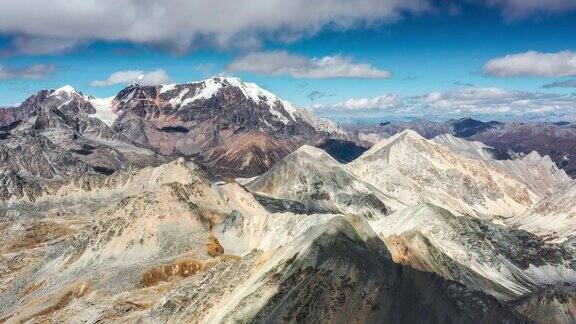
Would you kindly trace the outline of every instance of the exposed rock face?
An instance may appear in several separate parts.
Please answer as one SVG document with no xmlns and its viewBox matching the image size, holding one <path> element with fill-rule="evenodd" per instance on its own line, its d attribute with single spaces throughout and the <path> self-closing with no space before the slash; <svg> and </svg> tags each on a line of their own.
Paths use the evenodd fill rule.
<svg viewBox="0 0 576 324">
<path fill-rule="evenodd" d="M 513 157 L 504 154 L 498 150 L 479 142 L 473 141 L 469 141 L 447 134 L 443 134 L 432 139 L 432 141 L 450 149 L 451 151 L 476 160 L 482 160 L 494 167 L 501 170 L 522 182 L 533 192 L 540 197 L 544 197 L 552 187 L 554 188 L 567 182 L 571 182 L 571 179 L 564 170 L 558 168 L 549 156 L 542 156 L 535 151 L 525 155 Z"/>
<path fill-rule="evenodd" d="M 567 177 L 548 175 L 549 182 L 531 183 L 534 179 L 529 177 L 525 178 L 514 173 L 512 166 L 503 166 L 497 161 L 488 163 L 482 160 L 473 159 L 451 150 L 447 147 L 425 139 L 414 131 L 407 130 L 388 139 L 382 140 L 356 160 L 348 165 L 349 170 L 384 193 L 399 200 L 406 205 L 411 205 L 420 201 L 424 201 L 445 207 L 453 212 L 478 217 L 509 217 L 520 214 L 535 204 L 547 190 L 567 179 Z M 531 187 L 537 187 L 538 191 L 533 191 Z M 547 170 L 547 172 L 557 172 L 557 170 Z"/>
<path fill-rule="evenodd" d="M 510 304 L 511 307 L 522 313 L 527 315 L 533 322 L 542 324 L 549 323 L 572 323 L 576 321 L 576 296 L 576 289 L 573 284 L 564 284 L 559 286 L 552 286 L 520 299 Z"/>
<path fill-rule="evenodd" d="M 100 174 L 109 174 L 117 170 L 131 167 L 157 164 L 164 160 L 151 151 L 137 146 L 126 137 L 115 132 L 99 120 L 89 116 L 97 111 L 82 94 L 67 86 L 56 90 L 44 90 L 30 97 L 18 107 L 12 109 L 27 111 L 12 126 L 4 128 L 4 135 L 0 139 L 0 171 L 4 174 L 3 178 L 10 177 L 10 187 L 3 191 L 3 195 L 6 199 L 11 197 L 20 198 L 25 196 L 31 199 L 42 191 L 51 190 L 64 180 L 78 177 L 87 173 Z"/>
<path fill-rule="evenodd" d="M 222 175 L 247 176 L 254 176 L 268 169 L 285 156 L 303 144 L 316 144 L 328 136 L 345 136 L 333 123 L 315 117 L 304 111 L 297 110 L 287 102 L 252 83 L 243 83 L 239 79 L 215 77 L 204 81 L 194 83 L 152 87 L 130 86 L 120 92 L 115 99 L 118 104 L 115 108 L 119 116 L 114 125 L 114 129 L 142 145 L 153 149 L 162 154 L 192 156 L 212 170 Z"/>
<path fill-rule="evenodd" d="M 576 272 L 572 267 L 572 254 L 560 246 L 547 244 L 535 235 L 519 230 L 514 230 L 482 220 L 456 216 L 442 208 L 427 204 L 422 204 L 407 208 L 388 217 L 374 223 L 372 227 L 385 241 L 396 261 L 424 271 L 436 272 L 442 276 L 462 283 L 471 288 L 494 296 L 501 300 L 512 300 L 540 290 L 551 285 L 576 280 Z"/>
<path fill-rule="evenodd" d="M 523 214 L 515 217 L 509 220 L 510 224 L 539 235 L 547 240 L 555 242 L 562 242 L 572 237 L 576 234 L 576 182 L 572 181 L 558 186 L 550 192 L 532 208 L 528 210 Z"/>
<path fill-rule="evenodd" d="M 474 134 L 470 139 L 480 141 L 496 148 L 527 154 L 536 151 L 542 155 L 548 155 L 556 164 L 567 172 L 572 177 L 576 177 L 576 127 L 571 124 L 558 126 L 560 125 L 546 123 L 510 123 L 482 132 Z"/>
<path fill-rule="evenodd" d="M 370 185 L 360 180 L 348 171 L 338 162 L 321 149 L 308 146 L 303 146 L 277 164 L 273 168 L 246 185 L 252 191 L 277 199 L 299 202 L 309 209 L 333 213 L 346 214 L 350 213 L 364 216 L 369 219 L 381 217 L 403 207 L 402 203 L 393 198 L 387 196 Z"/>
<path fill-rule="evenodd" d="M 269 213 L 252 194 L 237 184 L 212 184 L 195 164 L 180 159 L 155 168 L 148 167 L 138 171 L 121 171 L 105 178 L 95 176 L 72 182 L 35 202 L 18 201 L 3 206 L 9 210 L 0 223 L 0 265 L 2 269 L 0 280 L 5 288 L 0 294 L 0 317 L 10 321 L 26 320 L 55 321 L 140 320 L 197 322 L 293 320 L 331 322 L 343 320 L 360 321 L 387 321 L 396 319 L 431 322 L 448 321 L 515 321 L 524 318 L 493 298 L 437 276 L 393 264 L 387 249 L 371 230 L 364 217 L 313 214 Z M 38 214 L 31 218 L 20 217 L 30 209 Z"/>
<path fill-rule="evenodd" d="M 55 90 L 43 90 L 36 94 L 33 94 L 18 106 L 16 107 L 0 108 L 0 127 L 4 130 L 8 130 L 15 127 L 19 123 L 40 110 L 44 107 L 60 107 L 66 102 L 67 111 L 73 111 L 77 112 L 82 111 L 88 113 L 95 113 L 94 108 L 78 93 L 71 86 L 66 86 Z"/>
<path fill-rule="evenodd" d="M 68 87 L 41 92 L 28 99 L 18 114 L 7 117 L 0 136 L 0 322 L 310 322 L 331 323 L 354 322 L 481 323 L 574 322 L 576 247 L 573 219 L 574 184 L 551 160 L 536 153 L 512 157 L 487 145 L 444 134 L 428 140 L 409 130 L 379 142 L 346 166 L 320 149 L 302 143 L 326 145 L 335 151 L 349 144 L 347 135 L 332 123 L 297 110 L 265 90 L 232 78 L 214 78 L 198 83 L 152 87 L 130 86 L 114 98 L 99 99 L 85 96 Z M 472 123 L 460 124 L 460 133 L 483 132 L 502 126 Z M 256 175 L 260 176 L 229 181 L 213 175 Z"/>
<path fill-rule="evenodd" d="M 280 320 L 290 322 L 353 322 L 358 323 L 381 322 L 430 322 L 521 321 L 522 317 L 483 294 L 469 291 L 463 286 L 443 280 L 434 275 L 395 265 L 391 260 L 385 247 L 359 224 L 355 224 L 349 220 L 339 217 L 322 226 L 312 228 L 291 247 L 280 249 L 264 265 L 266 271 L 259 275 L 255 285 L 231 295 L 232 304 L 228 303 L 214 315 L 208 317 L 208 321 L 270 322 Z M 256 304 L 261 305 L 256 312 L 252 306 Z M 236 306 L 235 301 L 244 301 Z"/>
</svg>

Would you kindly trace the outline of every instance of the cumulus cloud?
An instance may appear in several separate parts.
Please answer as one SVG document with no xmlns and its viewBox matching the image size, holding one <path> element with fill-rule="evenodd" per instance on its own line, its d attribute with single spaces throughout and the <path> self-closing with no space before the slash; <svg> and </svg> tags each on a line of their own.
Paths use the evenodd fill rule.
<svg viewBox="0 0 576 324">
<path fill-rule="evenodd" d="M 53 73 L 56 69 L 54 65 L 46 64 L 37 64 L 29 66 L 20 68 L 13 68 L 0 65 L 0 81 L 5 80 L 39 80 L 44 78 Z"/>
<path fill-rule="evenodd" d="M 266 75 L 289 75 L 296 78 L 311 78 L 315 79 L 330 78 L 352 78 L 383 79 L 391 77 L 391 72 L 377 68 L 367 63 L 355 63 L 351 58 L 338 55 L 310 59 L 302 56 L 291 54 L 285 51 L 272 51 L 270 52 L 254 52 L 238 58 L 232 61 L 227 67 L 228 70 L 238 72 L 248 72 Z"/>
<path fill-rule="evenodd" d="M 557 81 L 543 85 L 542 88 L 550 89 L 553 88 L 576 88 L 576 79 L 573 79 L 569 80 Z"/>
<path fill-rule="evenodd" d="M 568 50 L 555 53 L 542 53 L 534 51 L 530 51 L 523 53 L 507 55 L 503 57 L 490 60 L 483 66 L 483 71 L 488 74 L 500 77 L 527 76 L 553 77 L 566 76 L 572 76 L 576 75 L 576 52 Z"/>
<path fill-rule="evenodd" d="M 16 1 L 1 1 L 0 20 L 0 34 L 63 41 L 90 41 L 94 40 L 115 41 L 127 41 L 146 44 L 167 45 L 182 50 L 198 46 L 207 42 L 217 46 L 231 46 L 249 47 L 256 46 L 264 39 L 292 41 L 300 37 L 314 34 L 326 28 L 349 29 L 399 20 L 406 13 L 416 13 L 428 10 L 430 6 L 426 0 L 360 0 L 352 1 L 330 0 L 317 0 L 312 3 L 307 0 L 253 0 L 231 1 L 195 0 L 101 0 L 97 1 L 41 0 L 20 0 Z"/>
<path fill-rule="evenodd" d="M 445 3 L 435 0 L 316 0 L 312 2 L 308 0 L 225 0 L 221 1 L 207 0 L 109 0 L 87 1 L 53 0 L 20 0 L 16 1 L 2 0 L 0 14 L 0 34 L 31 39 L 38 44 L 28 47 L 38 49 L 40 53 L 53 49 L 58 52 L 83 41 L 127 41 L 142 44 L 167 45 L 180 51 L 205 45 L 222 46 L 254 47 L 266 40 L 290 42 L 302 37 L 309 36 L 326 29 L 344 30 L 361 28 L 396 21 L 405 16 L 425 12 L 444 12 L 448 14 L 459 14 L 459 3 L 475 2 L 485 6 L 499 8 L 508 19 L 520 19 L 544 13 L 557 13 L 575 9 L 575 0 L 459 0 Z"/>
<path fill-rule="evenodd" d="M 387 109 L 395 106 L 399 104 L 400 100 L 399 96 L 388 94 L 383 95 L 371 98 L 352 98 L 334 105 L 335 108 L 342 108 L 350 110 L 377 109 Z"/>
<path fill-rule="evenodd" d="M 91 86 L 96 87 L 104 87 L 119 84 L 128 84 L 128 83 L 144 85 L 156 85 L 165 84 L 170 82 L 170 77 L 163 69 L 158 69 L 147 73 L 137 70 L 132 70 L 118 71 L 111 74 L 107 79 L 103 80 L 96 80 L 91 82 Z"/>
<path fill-rule="evenodd" d="M 513 117 L 538 115 L 545 116 L 568 116 L 571 120 L 576 120 L 574 109 L 576 105 L 576 94 L 548 94 L 537 92 L 509 91 L 493 87 L 487 88 L 468 88 L 454 91 L 438 92 L 432 92 L 424 95 L 404 97 L 391 94 L 387 94 L 371 98 L 356 98 L 332 105 L 316 105 L 312 108 L 321 115 L 326 116 L 340 115 L 338 116 L 350 115 L 359 116 L 359 111 L 364 115 L 372 116 L 379 113 L 383 115 L 394 116 L 399 118 L 414 117 L 419 117 L 436 119 L 457 118 L 465 116 L 473 116 L 504 119 Z"/>
</svg>

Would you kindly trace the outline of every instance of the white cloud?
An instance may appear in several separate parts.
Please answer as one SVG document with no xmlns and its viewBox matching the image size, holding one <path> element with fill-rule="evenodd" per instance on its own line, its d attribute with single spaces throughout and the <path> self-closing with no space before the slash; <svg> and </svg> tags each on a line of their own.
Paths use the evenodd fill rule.
<svg viewBox="0 0 576 324">
<path fill-rule="evenodd" d="M 96 0 L 89 1 L 53 0 L 0 0 L 0 34 L 33 39 L 36 43 L 43 39 L 52 43 L 33 48 L 40 48 L 40 54 L 52 47 L 56 52 L 82 41 L 126 41 L 143 44 L 166 45 L 182 50 L 207 45 L 227 47 L 231 45 L 244 48 L 258 46 L 265 40 L 289 42 L 328 29 L 348 30 L 396 21 L 404 16 L 416 13 L 444 11 L 449 14 L 458 13 L 460 3 L 475 2 L 485 6 L 499 8 L 508 19 L 520 19 L 544 13 L 559 13 L 576 9 L 576 0 L 461 0 L 451 2 L 447 5 L 435 0 L 313 0 L 217 0 Z"/>
<path fill-rule="evenodd" d="M 532 51 L 516 54 L 511 54 L 504 57 L 492 59 L 485 64 L 483 68 L 484 72 L 493 75 L 501 77 L 526 76 L 556 77 L 563 76 L 572 76 L 576 75 L 576 52 L 568 50 L 555 53 L 543 53 Z"/>
<path fill-rule="evenodd" d="M 394 21 L 402 17 L 404 13 L 415 13 L 430 9 L 426 0 L 359 0 L 353 1 L 331 0 L 289 0 L 225 0 L 221 1 L 205 0 L 100 0 L 96 1 L 44 0 L 20 0 L 16 1 L 0 0 L 0 34 L 64 41 L 90 41 L 94 40 L 119 41 L 171 46 L 182 50 L 210 43 L 216 46 L 230 46 L 249 47 L 258 46 L 263 39 L 290 41 L 316 33 L 326 28 L 348 29 Z"/>
<path fill-rule="evenodd" d="M 21 68 L 12 68 L 0 65 L 0 80 L 13 80 L 17 79 L 24 80 L 39 80 L 44 78 L 55 71 L 56 69 L 54 65 L 44 64 L 37 64 Z"/>
<path fill-rule="evenodd" d="M 334 105 L 335 108 L 343 108 L 351 110 L 374 109 L 386 109 L 394 106 L 398 104 L 400 100 L 399 96 L 395 95 L 387 94 L 371 98 L 352 98 L 340 103 Z"/>
<path fill-rule="evenodd" d="M 326 78 L 356 78 L 379 79 L 390 78 L 391 72 L 377 68 L 367 63 L 355 63 L 351 58 L 337 55 L 311 59 L 296 55 L 291 54 L 285 51 L 273 51 L 271 52 L 258 52 L 252 53 L 234 60 L 228 65 L 227 69 L 231 71 L 240 72 L 248 72 L 267 75 L 289 75 L 296 78 L 313 78 L 317 79 Z"/>
<path fill-rule="evenodd" d="M 540 115 L 561 116 L 571 120 L 576 120 L 576 94 L 549 94 L 538 92 L 508 91 L 492 87 L 490 88 L 467 88 L 455 91 L 439 92 L 433 92 L 418 96 L 404 97 L 388 94 L 371 98 L 350 99 L 341 103 L 330 105 L 316 104 L 312 109 L 324 116 L 361 116 L 359 115 L 374 116 L 378 114 L 401 118 L 412 117 L 419 117 L 436 119 L 455 118 L 466 116 L 474 116 L 488 118 L 503 119 L 515 117 Z"/>
<path fill-rule="evenodd" d="M 543 85 L 542 88 L 550 89 L 555 88 L 576 88 L 576 79 L 573 79 L 569 80 L 557 81 Z"/>
<path fill-rule="evenodd" d="M 476 88 L 445 92 L 435 92 L 423 97 L 423 103 L 417 106 L 424 108 L 430 113 L 441 114 L 504 114 L 519 115 L 557 111 L 561 111 L 572 113 L 573 108 L 576 104 L 576 96 L 563 94 L 547 94 L 538 92 L 508 91 L 501 89 L 492 87 L 490 88 Z"/>
<path fill-rule="evenodd" d="M 132 70 L 118 71 L 111 74 L 107 79 L 103 80 L 96 80 L 91 82 L 91 86 L 96 87 L 104 87 L 119 84 L 128 84 L 128 83 L 144 85 L 155 85 L 166 84 L 170 82 L 170 77 L 163 69 L 158 69 L 147 73 L 137 70 Z"/>
</svg>

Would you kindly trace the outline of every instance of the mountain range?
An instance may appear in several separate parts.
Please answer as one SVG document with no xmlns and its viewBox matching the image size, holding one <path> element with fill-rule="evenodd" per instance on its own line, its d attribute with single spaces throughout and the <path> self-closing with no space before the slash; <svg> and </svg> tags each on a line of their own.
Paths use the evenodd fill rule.
<svg viewBox="0 0 576 324">
<path fill-rule="evenodd" d="M 563 169 L 572 177 L 576 176 L 576 123 L 568 121 L 551 123 L 537 122 L 515 122 L 481 121 L 468 118 L 449 120 L 445 122 L 435 122 L 422 119 L 410 122 L 383 122 L 377 125 L 364 126 L 360 125 L 349 125 L 345 127 L 349 133 L 354 134 L 366 143 L 359 145 L 369 147 L 374 141 L 391 136 L 406 129 L 411 129 L 429 139 L 442 134 L 450 134 L 467 140 L 480 142 L 496 150 L 498 156 L 504 159 L 509 159 L 511 155 L 520 154 L 525 155 L 535 151 L 544 156 L 549 156 L 559 167 Z"/>
<path fill-rule="evenodd" d="M 561 165 L 544 141 L 570 135 L 572 125 L 486 123 L 467 119 L 437 124 L 425 121 L 343 129 L 294 106 L 260 87 L 235 78 L 215 77 L 198 82 L 157 86 L 129 85 L 112 98 L 95 98 L 68 87 L 38 92 L 17 106 L 0 110 L 0 322 L 144 322 L 253 323 L 288 322 L 559 323 L 576 322 L 576 207 L 573 202 L 576 191 L 569 146 L 556 143 L 559 155 L 567 154 L 567 163 Z M 523 143 L 532 137 L 537 143 Z"/>
</svg>

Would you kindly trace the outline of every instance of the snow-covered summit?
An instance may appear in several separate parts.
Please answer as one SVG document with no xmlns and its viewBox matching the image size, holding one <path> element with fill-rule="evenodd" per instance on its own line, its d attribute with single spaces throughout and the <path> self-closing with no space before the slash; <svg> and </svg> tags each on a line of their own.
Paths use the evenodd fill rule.
<svg viewBox="0 0 576 324">
<path fill-rule="evenodd" d="M 59 88 L 50 90 L 50 96 L 53 96 L 63 98 L 79 97 L 83 97 L 82 93 L 78 91 L 73 87 L 70 85 L 66 85 Z"/>
<path fill-rule="evenodd" d="M 295 117 L 296 109 L 293 105 L 254 83 L 244 82 L 240 79 L 235 77 L 227 77 L 215 76 L 208 79 L 179 85 L 175 84 L 164 85 L 160 86 L 159 91 L 160 95 L 171 96 L 170 103 L 173 107 L 184 107 L 199 100 L 207 100 L 218 94 L 223 88 L 232 87 L 239 89 L 245 98 L 250 100 L 257 104 L 264 103 L 269 107 L 269 111 L 281 121 L 286 124 L 290 120 L 295 121 Z M 285 116 L 277 107 L 281 105 L 283 109 L 289 115 Z"/>
<path fill-rule="evenodd" d="M 76 93 L 77 95 L 78 91 L 75 88 L 70 85 L 66 85 L 64 86 L 54 90 L 54 94 L 58 94 L 65 93 L 70 95 L 74 93 Z"/>
</svg>

